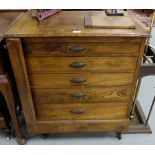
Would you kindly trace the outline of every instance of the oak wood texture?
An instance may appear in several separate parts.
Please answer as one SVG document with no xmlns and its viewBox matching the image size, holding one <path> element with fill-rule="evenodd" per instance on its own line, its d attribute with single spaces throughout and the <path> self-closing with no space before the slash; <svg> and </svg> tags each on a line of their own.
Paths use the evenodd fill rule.
<svg viewBox="0 0 155 155">
<path fill-rule="evenodd" d="M 39 121 L 38 120 L 38 126 L 32 126 L 30 127 L 31 133 L 35 134 L 39 134 L 43 133 L 43 131 L 47 133 L 60 133 L 77 132 L 113 132 L 118 132 L 127 131 L 128 129 L 129 120 L 127 119 L 123 119 L 121 120 L 82 120 L 66 121 L 68 120 L 62 121 L 53 121 L 49 122 L 45 121 Z M 43 124 L 41 125 L 39 125 L 39 124 Z"/>
<path fill-rule="evenodd" d="M 125 44 L 121 44 L 120 42 L 113 43 L 113 48 L 111 48 L 111 42 L 106 42 L 99 43 L 94 40 L 94 42 L 82 42 L 78 43 L 75 39 L 75 42 L 66 43 L 60 42 L 52 42 L 52 37 L 51 40 L 49 42 L 45 42 L 43 38 L 42 41 L 43 42 L 37 42 L 37 38 L 35 41 L 36 42 L 28 43 L 27 45 L 27 39 L 26 42 L 24 38 L 23 42 L 24 52 L 26 56 L 30 57 L 37 56 L 57 56 L 61 57 L 68 56 L 98 56 L 113 55 L 120 56 L 120 54 L 123 55 L 129 55 L 138 56 L 139 48 L 140 48 L 140 44 L 138 43 L 129 42 L 125 42 Z M 78 52 L 70 50 L 71 48 L 75 48 L 73 47 L 81 47 L 85 48 L 83 50 Z M 80 38 L 86 40 L 88 39 Z"/>
<path fill-rule="evenodd" d="M 147 33 L 140 25 L 133 21 L 137 28 L 133 30 L 112 29 L 114 30 L 104 29 L 90 29 L 84 28 L 84 16 L 93 15 L 100 15 L 104 13 L 103 11 L 62 11 L 62 12 L 39 23 L 31 18 L 29 12 L 24 14 L 5 34 L 6 35 L 10 58 L 17 83 L 20 96 L 28 129 L 30 133 L 68 132 L 113 131 L 118 132 L 127 131 L 129 121 L 130 109 L 136 86 L 135 84 L 138 78 L 138 69 L 144 48 L 144 43 Z M 75 63 L 86 64 L 81 68 L 74 68 L 69 65 Z M 81 30 L 79 34 L 72 32 L 75 30 Z"/>
<path fill-rule="evenodd" d="M 5 11 L 0 11 L 0 42 L 4 37 L 5 30 L 6 32 L 8 28 L 14 20 L 16 20 L 18 15 L 22 12 L 18 11 L 11 11 L 13 12 Z"/>
<path fill-rule="evenodd" d="M 53 73 L 57 72 L 62 73 L 73 73 L 89 71 L 89 72 L 93 71 L 104 72 L 124 72 L 124 70 L 127 70 L 129 72 L 134 72 L 136 66 L 136 62 L 137 58 L 135 57 L 90 57 L 85 58 L 85 57 L 40 57 L 31 57 L 29 58 L 25 58 L 26 63 L 29 73 L 44 73 L 46 72 Z"/>
<path fill-rule="evenodd" d="M 84 103 L 82 104 L 89 103 L 109 103 L 107 102 L 123 103 L 128 101 L 130 96 L 131 90 L 131 88 L 129 87 L 121 87 L 103 88 L 78 88 L 74 87 L 76 88 L 62 89 L 53 89 L 37 88 L 33 88 L 31 89 L 32 95 L 32 97 L 35 103 L 42 104 L 46 103 L 47 104 L 55 104 L 78 103 Z"/>
<path fill-rule="evenodd" d="M 7 44 L 11 45 L 9 47 L 8 45 L 8 50 L 11 62 L 13 69 L 14 74 L 17 84 L 18 89 L 20 93 L 20 97 L 24 111 L 25 111 L 24 115 L 25 115 L 26 120 L 30 120 L 26 122 L 28 126 L 35 123 L 35 115 L 33 103 L 31 96 L 31 92 L 30 90 L 28 77 L 23 54 L 22 47 L 20 39 L 16 38 L 11 38 L 13 39 L 7 39 Z M 11 51 L 11 55 L 10 53 Z"/>
<path fill-rule="evenodd" d="M 117 43 L 121 42 L 128 43 L 135 43 L 140 44 L 141 40 L 143 37 L 145 38 L 146 36 L 137 36 L 133 37 L 123 36 L 116 37 L 112 36 L 97 36 L 93 35 L 95 36 L 86 36 L 88 37 L 82 36 L 72 36 L 74 37 L 68 36 L 55 36 L 49 37 L 37 36 L 39 37 L 34 36 L 30 37 L 22 36 L 20 39 L 22 40 L 22 44 L 24 48 L 23 47 L 23 51 L 25 47 L 24 44 L 27 44 L 27 46 L 30 46 L 33 43 L 38 44 L 38 46 L 44 42 L 44 44 L 54 42 L 58 44 L 59 43 L 90 43 L 109 43 L 107 42 L 113 43 Z M 7 31 L 4 35 L 6 36 L 8 32 Z M 30 42 L 31 44 L 29 44 Z"/>
<path fill-rule="evenodd" d="M 61 11 L 61 12 L 44 20 L 43 22 L 39 22 L 31 17 L 31 13 L 29 12 L 25 13 L 14 25 L 14 26 L 9 29 L 5 35 L 7 37 L 55 37 L 66 36 L 70 37 L 77 36 L 104 36 L 109 37 L 114 36 L 118 36 L 141 37 L 139 36 L 144 37 L 149 33 L 144 29 L 133 19 L 135 26 L 136 24 L 136 29 L 118 29 L 117 32 L 114 28 L 113 30 L 109 29 L 102 29 L 94 28 L 92 29 L 84 28 L 84 17 L 87 16 L 101 16 L 106 12 L 102 11 Z M 75 33 L 76 31 L 77 30 L 82 33 Z"/>
<path fill-rule="evenodd" d="M 132 20 L 129 16 L 130 15 L 126 14 L 123 16 L 108 16 L 104 14 L 101 16 L 85 16 L 85 27 L 88 28 L 102 28 L 107 29 L 105 28 L 110 29 L 135 29 L 136 27 Z"/>
<path fill-rule="evenodd" d="M 132 85 L 133 79 L 133 73 L 106 73 L 102 74 L 96 73 L 90 73 L 68 74 L 57 74 L 59 73 L 52 74 L 44 73 L 46 74 L 40 73 L 36 74 L 30 74 L 28 75 L 29 77 L 30 86 L 32 87 L 55 88 L 64 88 L 79 87 L 83 86 L 88 87 L 96 86 L 96 87 L 115 86 L 128 85 L 128 86 Z M 76 80 L 78 79 L 83 79 L 83 82 L 79 83 L 75 83 L 71 81 Z"/>
<path fill-rule="evenodd" d="M 122 119 L 126 118 L 127 108 L 127 104 L 116 104 L 112 103 L 104 104 L 97 103 L 91 104 L 78 104 L 80 103 L 74 104 L 64 104 L 66 105 L 60 104 L 39 104 L 35 103 L 35 107 L 37 119 L 39 121 L 66 120 L 86 120 L 111 119 Z"/>
</svg>

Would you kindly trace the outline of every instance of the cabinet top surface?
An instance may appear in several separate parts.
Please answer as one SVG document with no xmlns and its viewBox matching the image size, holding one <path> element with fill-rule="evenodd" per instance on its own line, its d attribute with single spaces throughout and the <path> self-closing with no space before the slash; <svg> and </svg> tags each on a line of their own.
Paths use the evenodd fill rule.
<svg viewBox="0 0 155 155">
<path fill-rule="evenodd" d="M 3 37 L 3 33 L 4 34 L 8 27 L 20 13 L 20 11 L 0 11 L 0 41 Z"/>
<path fill-rule="evenodd" d="M 69 36 L 67 37 L 76 36 L 101 36 L 105 37 L 112 36 L 119 36 L 140 37 L 144 37 L 148 35 L 148 32 L 143 28 L 140 25 L 134 18 L 126 12 L 125 11 L 125 16 L 130 16 L 136 26 L 136 29 L 113 29 L 93 28 L 85 28 L 84 25 L 84 17 L 87 16 L 105 16 L 105 12 L 103 11 L 62 11 L 40 22 L 39 22 L 31 17 L 31 13 L 29 11 L 25 13 L 23 13 L 23 14 L 8 30 L 5 34 L 5 37 L 48 37 L 52 36 L 56 37 L 61 36 Z"/>
</svg>

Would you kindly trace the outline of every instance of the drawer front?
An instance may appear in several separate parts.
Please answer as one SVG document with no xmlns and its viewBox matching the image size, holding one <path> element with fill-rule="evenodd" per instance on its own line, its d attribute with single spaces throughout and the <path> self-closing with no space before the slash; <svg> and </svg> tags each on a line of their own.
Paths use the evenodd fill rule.
<svg viewBox="0 0 155 155">
<path fill-rule="evenodd" d="M 32 128 L 32 126 L 29 130 L 29 133 L 33 134 L 52 133 L 61 133 L 78 132 L 103 132 L 119 132 L 128 131 L 128 127 L 129 121 L 128 119 L 122 119 L 120 120 L 83 120 L 73 120 L 75 121 L 69 120 L 64 120 L 52 121 L 48 121 L 41 123 L 41 120 L 38 125 L 37 123 L 37 128 L 39 128 L 39 130 L 36 130 L 36 127 Z"/>
<path fill-rule="evenodd" d="M 101 43 L 95 42 L 89 43 L 84 42 L 78 43 L 79 42 L 72 43 L 54 42 L 39 42 L 35 41 L 37 42 L 25 43 L 23 41 L 23 49 L 26 57 L 27 56 L 51 56 L 94 56 L 113 55 L 131 55 L 137 56 L 139 52 L 140 44 L 141 43 L 127 42 L 123 43 L 117 42 L 107 42 Z"/>
<path fill-rule="evenodd" d="M 65 73 L 68 72 L 95 71 L 104 71 L 108 72 L 117 71 L 121 71 L 134 72 L 134 71 L 136 67 L 137 57 L 75 57 L 38 57 L 36 58 L 32 57 L 28 57 L 30 58 L 26 58 L 26 63 L 28 70 L 29 73 L 34 73 L 39 72 L 43 73 L 54 72 L 61 72 Z"/>
<path fill-rule="evenodd" d="M 32 97 L 35 103 L 42 104 L 54 104 L 79 103 L 99 103 L 116 102 L 118 103 L 123 102 L 123 103 L 128 101 L 130 96 L 131 88 L 129 87 L 115 87 L 111 88 L 86 88 L 62 89 L 49 89 L 37 88 L 33 88 L 31 89 L 32 95 Z"/>
<path fill-rule="evenodd" d="M 127 104 L 118 104 L 112 103 L 102 104 L 98 103 L 94 104 L 64 104 L 66 105 L 60 104 L 39 104 L 35 103 L 35 107 L 36 115 L 37 120 L 41 121 L 60 120 L 87 120 L 108 119 L 125 119 L 126 117 L 128 107 Z"/>
<path fill-rule="evenodd" d="M 53 88 L 65 88 L 69 87 L 70 88 L 75 86 L 79 87 L 82 86 L 89 87 L 94 86 L 99 87 L 108 86 L 112 86 L 131 85 L 133 81 L 133 78 L 134 74 L 132 73 L 108 73 L 100 74 L 92 73 L 94 74 L 89 73 L 71 74 L 43 74 L 37 73 L 39 74 L 29 74 L 29 78 L 30 86 L 33 87 Z"/>
</svg>

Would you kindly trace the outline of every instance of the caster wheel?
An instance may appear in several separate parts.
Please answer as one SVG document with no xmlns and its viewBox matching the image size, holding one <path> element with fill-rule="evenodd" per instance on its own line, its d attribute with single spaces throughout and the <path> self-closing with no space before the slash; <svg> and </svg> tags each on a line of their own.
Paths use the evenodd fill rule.
<svg viewBox="0 0 155 155">
<path fill-rule="evenodd" d="M 8 141 L 12 138 L 9 136 L 7 136 L 6 139 Z"/>
<path fill-rule="evenodd" d="M 6 139 L 8 142 L 11 138 L 11 133 L 12 132 L 8 131 L 6 133 Z"/>
<path fill-rule="evenodd" d="M 130 121 L 131 120 L 134 118 L 134 114 L 133 113 L 130 117 Z"/>
<path fill-rule="evenodd" d="M 117 133 L 117 137 L 120 141 L 122 138 L 122 134 L 121 133 Z"/>
<path fill-rule="evenodd" d="M 44 139 L 48 137 L 50 135 L 48 134 L 41 134 L 40 137 Z"/>
</svg>

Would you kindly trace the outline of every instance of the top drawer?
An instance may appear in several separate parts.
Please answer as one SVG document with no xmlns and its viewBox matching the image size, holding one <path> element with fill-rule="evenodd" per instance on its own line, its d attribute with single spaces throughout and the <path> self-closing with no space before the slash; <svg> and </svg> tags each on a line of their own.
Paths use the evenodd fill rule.
<svg viewBox="0 0 155 155">
<path fill-rule="evenodd" d="M 33 56 L 60 56 L 58 57 L 65 56 L 101 56 L 110 55 L 110 56 L 114 55 L 137 56 L 139 52 L 140 43 L 130 42 L 86 42 L 40 42 L 34 41 L 36 42 L 30 42 L 26 41 L 25 43 L 23 40 L 23 49 L 26 57 Z"/>
</svg>

